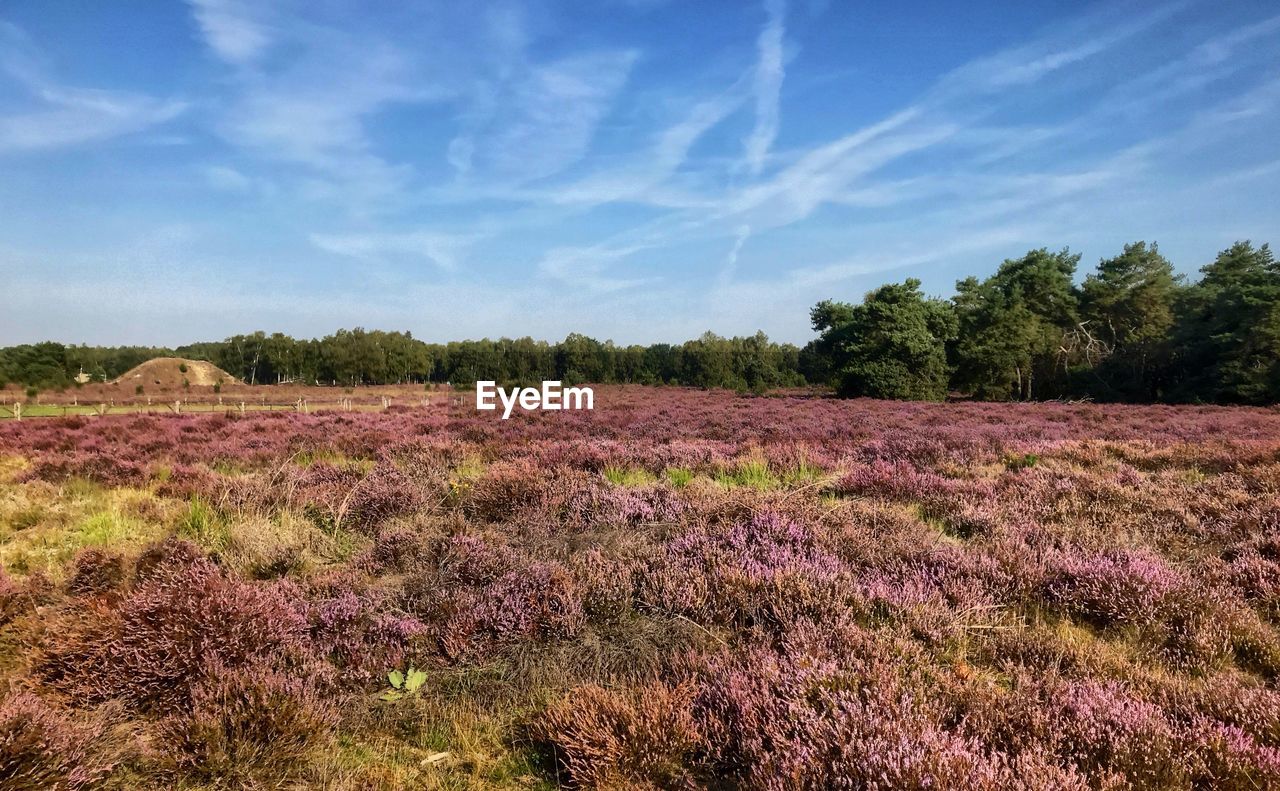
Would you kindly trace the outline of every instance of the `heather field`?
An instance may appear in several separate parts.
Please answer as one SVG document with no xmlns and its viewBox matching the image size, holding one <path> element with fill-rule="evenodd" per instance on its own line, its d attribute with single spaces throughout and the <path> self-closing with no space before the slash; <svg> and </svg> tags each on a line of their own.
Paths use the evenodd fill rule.
<svg viewBox="0 0 1280 791">
<path fill-rule="evenodd" d="M 594 412 L 518 413 L 508 422 L 444 398 L 398 402 L 378 411 L 69 417 L 0 422 L 0 788 L 847 789 L 1265 789 L 1280 784 L 1280 410 L 1259 408 L 843 401 L 803 394 L 756 397 L 670 388 L 600 387 Z"/>
</svg>

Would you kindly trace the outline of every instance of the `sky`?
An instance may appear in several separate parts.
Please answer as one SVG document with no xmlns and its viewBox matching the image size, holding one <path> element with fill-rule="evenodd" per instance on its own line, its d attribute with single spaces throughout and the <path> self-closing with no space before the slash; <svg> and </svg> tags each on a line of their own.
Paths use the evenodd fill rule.
<svg viewBox="0 0 1280 791">
<path fill-rule="evenodd" d="M 1178 269 L 1191 275 L 1236 239 L 1280 242 L 1280 7 L 1273 2 L 842 2 L 838 0 L 641 0 L 371 3 L 342 0 L 55 0 L 1 0 L 0 5 L 0 346 L 51 339 L 69 343 L 175 345 L 261 329 L 310 338 L 350 327 L 408 331 L 427 341 L 526 335 L 553 341 L 575 331 L 622 343 L 680 342 L 709 330 L 803 343 L 812 337 L 807 310 L 821 299 L 856 301 L 879 284 L 918 277 L 929 294 L 948 297 L 959 277 L 991 274 L 1002 260 L 1044 246 L 1082 253 L 1081 275 L 1132 240 L 1156 241 Z"/>
</svg>

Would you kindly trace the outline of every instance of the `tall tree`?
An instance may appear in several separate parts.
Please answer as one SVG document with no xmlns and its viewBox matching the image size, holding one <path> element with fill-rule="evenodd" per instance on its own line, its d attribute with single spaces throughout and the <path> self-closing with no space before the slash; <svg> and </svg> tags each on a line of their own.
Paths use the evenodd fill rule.
<svg viewBox="0 0 1280 791">
<path fill-rule="evenodd" d="M 869 293 L 861 305 L 827 302 L 820 303 L 810 312 L 815 329 L 821 332 L 819 347 L 830 350 L 832 381 L 840 395 L 919 400 L 943 400 L 947 395 L 949 372 L 946 356 L 946 343 L 955 336 L 957 326 L 953 307 L 943 300 L 924 298 L 917 279 L 908 279 L 904 283 L 885 285 Z"/>
<path fill-rule="evenodd" d="M 1178 319 L 1175 335 L 1176 397 L 1186 400 L 1201 400 L 1230 403 L 1266 403 L 1280 400 L 1280 268 L 1267 244 L 1255 249 L 1249 241 L 1242 241 L 1221 252 L 1214 262 L 1202 268 L 1202 279 L 1187 290 L 1177 306 Z"/>
<path fill-rule="evenodd" d="M 1081 287 L 1081 323 L 1074 341 L 1085 366 L 1094 372 L 1103 389 L 1099 394 L 1129 400 L 1156 400 L 1168 362 L 1170 332 L 1174 322 L 1174 308 L 1181 286 L 1181 276 L 1175 275 L 1172 264 L 1160 254 L 1157 245 L 1138 242 L 1126 245 L 1121 255 L 1099 262 L 1096 273 L 1088 276 Z"/>
<path fill-rule="evenodd" d="M 993 276 L 981 282 L 971 277 L 957 283 L 956 306 L 959 324 L 958 341 L 951 347 L 959 386 L 983 398 L 1040 398 L 1061 394 L 1066 382 L 1065 337 L 1078 326 L 1078 299 L 1072 279 L 1080 256 L 1065 249 L 1054 254 L 1041 247 L 1017 259 L 1007 259 Z"/>
</svg>

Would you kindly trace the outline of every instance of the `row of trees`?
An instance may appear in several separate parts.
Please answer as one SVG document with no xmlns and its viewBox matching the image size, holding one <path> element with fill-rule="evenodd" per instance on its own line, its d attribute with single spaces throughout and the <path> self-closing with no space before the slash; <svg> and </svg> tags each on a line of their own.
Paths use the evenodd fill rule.
<svg viewBox="0 0 1280 791">
<path fill-rule="evenodd" d="M 759 391 L 805 383 L 799 372 L 799 347 L 771 342 L 763 332 L 749 337 L 725 338 L 709 333 L 680 345 L 621 346 L 573 333 L 557 344 L 525 338 L 427 344 L 407 333 L 353 329 L 316 339 L 296 339 L 284 334 L 259 332 L 170 349 L 125 347 L 105 348 L 44 343 L 0 349 L 0 384 L 9 381 L 45 388 L 69 387 L 81 370 L 97 381 L 113 380 L 140 362 L 160 356 L 176 356 L 209 361 L 251 385 L 296 382 L 342 385 L 442 382 L 467 385 L 480 378 L 524 385 L 557 378 L 565 382 L 671 384 Z"/>
<path fill-rule="evenodd" d="M 810 312 L 818 337 L 801 352 L 801 369 L 811 381 L 831 383 L 841 395 L 939 400 L 950 392 L 997 400 L 1078 397 L 1128 401 L 1199 401 L 1229 403 L 1273 403 L 1280 400 L 1280 268 L 1267 245 L 1235 244 L 1202 269 L 1198 282 L 1185 283 L 1154 244 L 1128 244 L 1120 255 L 1105 260 L 1077 286 L 1074 278 L 1080 255 L 1039 249 L 1006 261 L 986 280 L 969 277 L 957 283 L 955 296 L 948 300 L 924 297 L 917 279 L 876 288 L 858 305 L 824 300 Z"/>
<path fill-rule="evenodd" d="M 808 382 L 831 384 L 840 395 L 937 400 L 956 394 L 991 400 L 1085 397 L 1111 401 L 1199 401 L 1229 403 L 1280 402 L 1280 269 L 1268 246 L 1240 242 L 1219 254 L 1194 283 L 1186 283 L 1155 245 L 1138 241 L 1076 283 L 1079 255 L 1040 249 L 1004 262 L 990 278 L 961 280 L 952 299 L 926 298 L 915 279 L 874 289 L 860 304 L 822 301 L 810 313 L 818 337 L 804 348 L 773 343 L 763 334 L 728 339 L 709 333 L 680 345 L 621 346 L 573 333 L 557 344 L 525 338 L 427 344 L 401 332 L 342 330 L 323 338 L 306 340 L 260 332 L 177 348 L 67 346 L 45 343 L 0 349 L 0 380 L 42 387 L 66 387 L 81 370 L 97 380 L 111 380 L 146 359 L 171 355 L 207 360 L 249 383 L 301 382 L 345 385 L 426 382 L 468 384 L 480 378 L 521 385 L 554 378 L 567 382 L 674 384 L 758 391 Z"/>
</svg>

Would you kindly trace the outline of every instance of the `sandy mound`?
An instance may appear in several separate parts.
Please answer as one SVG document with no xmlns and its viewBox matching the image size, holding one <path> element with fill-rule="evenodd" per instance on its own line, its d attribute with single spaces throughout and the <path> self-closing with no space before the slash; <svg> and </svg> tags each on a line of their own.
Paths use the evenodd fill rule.
<svg viewBox="0 0 1280 791">
<path fill-rule="evenodd" d="M 203 361 L 168 357 L 149 360 L 126 372 L 116 381 L 121 384 L 140 384 L 144 386 L 181 387 L 185 379 L 192 386 L 212 386 L 220 382 L 227 385 L 238 383 L 237 379 L 211 363 Z"/>
</svg>

